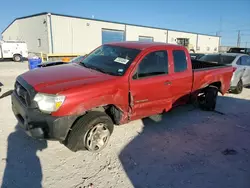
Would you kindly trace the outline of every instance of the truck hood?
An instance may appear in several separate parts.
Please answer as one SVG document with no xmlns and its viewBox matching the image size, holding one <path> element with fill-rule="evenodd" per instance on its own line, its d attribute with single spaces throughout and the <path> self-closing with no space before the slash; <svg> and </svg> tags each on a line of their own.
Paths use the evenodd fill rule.
<svg viewBox="0 0 250 188">
<path fill-rule="evenodd" d="M 24 80 L 29 84 L 38 92 L 53 94 L 59 93 L 63 91 L 88 84 L 91 84 L 101 82 L 112 79 L 114 79 L 117 77 L 106 74 L 90 69 L 84 67 L 77 64 L 69 64 L 65 65 L 60 65 L 43 68 L 40 68 L 29 71 L 21 75 Z"/>
</svg>

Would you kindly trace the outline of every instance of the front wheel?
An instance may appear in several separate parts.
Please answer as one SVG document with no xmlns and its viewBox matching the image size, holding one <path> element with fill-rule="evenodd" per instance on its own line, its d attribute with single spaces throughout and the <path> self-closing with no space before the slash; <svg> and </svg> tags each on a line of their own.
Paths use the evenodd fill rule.
<svg viewBox="0 0 250 188">
<path fill-rule="evenodd" d="M 198 99 L 200 107 L 202 110 L 211 111 L 215 110 L 217 99 L 218 93 L 218 89 L 215 87 L 208 87 L 206 88 L 205 88 L 203 92 L 198 96 Z"/>
<path fill-rule="evenodd" d="M 75 152 L 81 150 L 87 150 L 93 152 L 98 152 L 105 148 L 113 131 L 114 126 L 112 121 L 111 119 L 106 113 L 102 112 L 92 111 L 94 112 L 89 112 L 78 120 L 77 121 L 73 127 L 66 141 L 64 142 L 65 146 L 69 148 L 70 150 Z"/>
</svg>

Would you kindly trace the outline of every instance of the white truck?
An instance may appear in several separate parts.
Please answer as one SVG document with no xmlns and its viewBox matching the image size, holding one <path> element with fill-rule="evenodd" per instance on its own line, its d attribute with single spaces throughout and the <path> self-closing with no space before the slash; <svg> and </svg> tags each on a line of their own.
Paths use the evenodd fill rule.
<svg viewBox="0 0 250 188">
<path fill-rule="evenodd" d="M 21 41 L 0 41 L 0 59 L 13 59 L 13 61 L 18 62 L 22 61 L 23 58 L 28 58 L 28 53 L 27 44 L 25 42 Z"/>
</svg>

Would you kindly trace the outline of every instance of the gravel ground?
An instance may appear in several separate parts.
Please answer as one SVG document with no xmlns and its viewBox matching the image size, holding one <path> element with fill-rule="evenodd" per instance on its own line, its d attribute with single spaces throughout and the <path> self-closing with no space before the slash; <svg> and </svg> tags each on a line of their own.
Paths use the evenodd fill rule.
<svg viewBox="0 0 250 188">
<path fill-rule="evenodd" d="M 134 121 L 126 125 L 116 127 L 107 148 L 100 153 L 79 152 L 73 153 L 58 142 L 48 141 L 38 141 L 29 137 L 19 128 L 11 110 L 11 102 L 9 96 L 0 99 L 0 184 L 3 188 L 8 187 L 30 187 L 35 188 L 40 187 L 83 188 L 93 184 L 93 188 L 128 188 L 132 187 L 141 188 L 158 188 L 162 187 L 177 188 L 250 188 L 250 127 L 249 123 L 250 117 L 250 89 L 245 89 L 241 95 L 227 95 L 218 99 L 217 112 L 204 112 L 190 105 L 177 108 L 166 114 L 157 122 L 152 119 Z M 12 89 L 16 76 L 27 70 L 27 63 L 0 62 L 0 81 L 5 84 L 2 93 Z M 235 150 L 233 152 L 221 153 L 226 149 Z"/>
</svg>

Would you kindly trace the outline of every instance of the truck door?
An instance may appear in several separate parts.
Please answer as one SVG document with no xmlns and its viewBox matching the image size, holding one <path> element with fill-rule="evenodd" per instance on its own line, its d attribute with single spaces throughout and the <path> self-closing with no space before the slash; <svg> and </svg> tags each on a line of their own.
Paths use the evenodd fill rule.
<svg viewBox="0 0 250 188">
<path fill-rule="evenodd" d="M 189 99 L 190 93 L 192 88 L 193 80 L 193 74 L 192 69 L 191 60 L 188 53 L 181 49 L 177 49 L 172 51 L 171 50 L 171 55 L 170 57 L 173 64 L 174 69 L 172 75 L 173 78 L 172 83 L 171 89 L 173 97 L 172 96 L 173 101 L 172 102 L 174 107 L 182 104 L 186 104 Z"/>
<path fill-rule="evenodd" d="M 242 74 L 242 79 L 243 85 L 249 85 L 250 83 L 250 57 L 246 56 L 242 56 L 241 59 L 241 67 L 243 67 L 244 71 L 243 76 Z"/>
<path fill-rule="evenodd" d="M 130 105 L 132 110 L 131 113 L 131 120 L 145 117 L 163 112 L 164 109 L 168 110 L 172 107 L 172 103 L 171 96 L 172 98 L 171 89 L 171 85 L 172 79 L 169 74 L 168 67 L 168 52 L 165 50 L 155 50 L 147 53 L 140 59 L 135 71 L 130 81 L 130 99 L 131 97 Z"/>
</svg>

